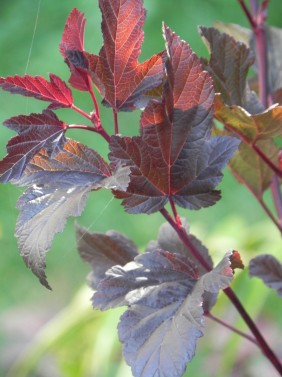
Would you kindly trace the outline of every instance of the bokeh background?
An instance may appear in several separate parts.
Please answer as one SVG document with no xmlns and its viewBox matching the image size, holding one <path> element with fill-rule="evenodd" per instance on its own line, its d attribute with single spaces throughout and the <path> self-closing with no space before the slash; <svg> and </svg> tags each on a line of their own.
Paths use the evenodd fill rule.
<svg viewBox="0 0 282 377">
<path fill-rule="evenodd" d="M 47 257 L 47 276 L 54 291 L 50 292 L 43 287 L 25 266 L 18 252 L 14 231 L 17 216 L 16 201 L 23 190 L 9 184 L 0 186 L 0 359 L 0 376 L 25 377 L 130 377 L 132 373 L 121 357 L 121 348 L 117 339 L 116 330 L 120 309 L 104 313 L 92 310 L 90 302 L 91 292 L 86 283 L 86 276 L 89 270 L 77 255 L 74 233 L 74 220 L 70 219 L 63 233 L 56 236 L 51 250 Z M 0 0 L 0 76 L 29 74 L 47 77 L 51 71 L 66 80 L 69 76 L 68 69 L 60 55 L 58 47 L 67 16 L 74 7 L 84 12 L 87 19 L 85 43 L 88 51 L 98 53 L 102 42 L 100 27 L 101 18 L 97 0 L 58 1 L 52 0 Z M 195 212 L 181 211 L 191 225 L 191 232 L 197 235 L 207 246 L 216 262 L 229 249 L 239 250 L 246 265 L 254 255 L 269 252 L 281 257 L 281 242 L 278 232 L 266 217 L 249 192 L 226 171 L 221 187 L 223 199 L 213 207 Z M 197 25 L 211 26 L 217 20 L 249 26 L 236 0 L 143 0 L 148 13 L 145 25 L 145 38 L 141 61 L 164 48 L 161 27 L 162 20 L 191 45 L 195 52 L 202 56 L 207 56 L 207 52 L 197 32 Z M 276 376 L 275 371 L 254 345 L 207 319 L 206 336 L 198 341 L 197 355 L 188 366 L 186 375 L 206 377 L 247 376 Z M 160 215 L 126 215 L 118 201 L 112 200 L 111 193 L 102 191 L 93 193 L 83 214 L 77 221 L 92 231 L 104 231 L 114 229 L 128 235 L 142 251 L 149 241 L 157 237 L 158 229 L 163 220 Z M 276 350 L 281 352 L 282 307 L 275 293 L 269 290 L 257 279 L 250 280 L 246 271 L 236 274 L 233 287 L 251 315 L 255 318 L 266 338 Z M 14 115 L 40 112 L 47 104 L 32 99 L 0 92 L 0 122 Z M 222 294 L 213 312 L 240 329 L 246 330 L 237 313 Z M 106 156 L 106 146 L 101 138 L 91 134 L 73 131 L 68 136 L 87 144 Z M 138 132 L 139 113 L 124 113 L 119 116 L 122 133 L 132 135 Z M 269 24 L 282 27 L 282 0 L 271 0 L 269 8 Z M 85 93 L 75 92 L 76 104 L 87 111 L 91 111 L 91 103 Z M 59 110 L 58 114 L 65 122 L 76 123 L 83 121 L 78 115 L 68 110 Z M 5 156 L 5 145 L 13 133 L 2 127 L 0 133 L 0 157 Z M 101 108 L 103 123 L 109 132 L 114 128 L 110 110 Z"/>
</svg>

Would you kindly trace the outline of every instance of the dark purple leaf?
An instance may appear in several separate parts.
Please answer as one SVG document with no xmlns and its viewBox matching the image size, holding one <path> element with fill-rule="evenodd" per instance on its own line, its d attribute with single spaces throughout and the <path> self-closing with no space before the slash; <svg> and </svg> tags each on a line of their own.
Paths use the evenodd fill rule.
<svg viewBox="0 0 282 377">
<path fill-rule="evenodd" d="M 214 270 L 200 277 L 197 268 L 192 261 L 183 255 L 170 253 L 159 249 L 137 256 L 134 261 L 129 263 L 123 267 L 115 266 L 106 272 L 107 276 L 99 285 L 93 300 L 94 306 L 103 309 L 127 304 L 128 309 L 122 316 L 118 327 L 120 340 L 123 344 L 123 351 L 126 361 L 131 366 L 134 377 L 161 376 L 167 376 L 178 377 L 182 376 L 188 363 L 194 356 L 197 338 L 203 336 L 204 322 L 202 303 L 202 296 L 205 291 L 215 293 L 228 286 L 233 276 L 228 254 Z"/>
<path fill-rule="evenodd" d="M 210 137 L 210 131 L 213 113 L 213 103 L 214 93 L 211 79 L 208 73 L 202 70 L 199 60 L 186 43 L 165 27 L 164 31 L 167 43 L 167 53 L 169 58 L 166 64 L 167 76 L 162 103 L 151 101 L 142 114 L 141 121 L 141 136 L 132 138 L 115 136 L 111 138 L 110 146 L 111 152 L 109 156 L 114 165 L 120 161 L 131 168 L 131 180 L 127 191 L 122 193 L 116 192 L 116 197 L 123 199 L 123 204 L 129 213 L 152 213 L 163 208 L 167 201 L 172 198 L 175 203 L 184 208 L 197 209 L 215 204 L 220 197 L 220 192 L 214 189 L 222 178 L 222 170 L 237 148 L 239 141 L 228 137 Z"/>
<path fill-rule="evenodd" d="M 112 176 L 108 165 L 94 150 L 74 141 L 68 141 L 61 152 L 51 159 L 43 149 L 29 163 L 21 179 L 15 182 L 18 184 L 31 187 L 20 197 L 18 204 L 20 211 L 16 227 L 16 234 L 20 251 L 27 265 L 39 279 L 43 285 L 49 288 L 45 273 L 45 255 L 51 246 L 52 241 L 55 234 L 62 231 L 69 216 L 79 216 L 83 210 L 90 191 L 104 187 L 125 189 L 127 184 L 122 173 L 120 185 L 114 172 Z M 126 170 L 126 168 L 120 167 L 115 174 L 119 175 L 119 169 Z"/>
<path fill-rule="evenodd" d="M 89 263 L 92 267 L 92 271 L 89 277 L 89 281 L 90 285 L 93 289 L 97 289 L 98 284 L 105 276 L 106 271 L 115 265 L 119 265 L 123 266 L 134 259 L 138 254 L 136 247 L 133 242 L 123 235 L 114 231 L 108 231 L 104 234 L 98 233 L 90 233 L 85 229 L 77 226 L 76 233 L 78 250 L 82 259 Z"/>
<path fill-rule="evenodd" d="M 67 86 L 65 82 L 63 81 L 57 76 L 53 74 L 49 74 L 50 80 L 49 82 L 44 78 L 40 76 L 33 77 L 29 75 L 26 75 L 22 77 L 17 75 L 15 76 L 9 76 L 5 78 L 0 78 L 0 87 L 5 90 L 11 93 L 19 94 L 24 96 L 31 97 L 44 101 L 48 101 L 51 102 L 50 108 L 71 107 L 73 104 L 72 92 Z"/>
<path fill-rule="evenodd" d="M 5 126 L 17 132 L 18 136 L 12 138 L 7 145 L 7 150 L 8 154 L 0 163 L 0 180 L 3 182 L 7 182 L 12 179 L 19 179 L 21 176 L 27 164 L 31 159 L 43 146 L 47 151 L 49 155 L 54 156 L 62 149 L 65 142 L 64 132 L 66 131 L 67 125 L 59 120 L 53 112 L 49 111 L 45 111 L 41 114 L 31 114 L 27 116 L 23 115 L 17 116 L 9 119 L 4 122 Z"/>
<path fill-rule="evenodd" d="M 244 44 L 237 41 L 228 34 L 222 33 L 213 28 L 200 27 L 200 33 L 211 54 L 209 63 L 205 68 L 210 72 L 214 80 L 216 91 L 221 93 L 223 99 L 226 104 L 231 105 L 235 104 L 242 106 L 246 101 L 246 79 L 249 67 L 254 63 L 254 56 L 248 47 Z"/>
<path fill-rule="evenodd" d="M 250 261 L 249 268 L 250 275 L 262 279 L 267 286 L 275 290 L 280 297 L 282 297 L 282 265 L 274 256 L 265 254 L 266 255 L 261 255 L 254 258 Z"/>
<path fill-rule="evenodd" d="M 175 231 L 168 223 L 164 223 L 160 228 L 159 232 L 158 241 L 151 241 L 147 249 L 147 251 L 153 250 L 159 248 L 174 253 L 179 253 L 184 255 L 193 261 L 197 266 L 199 270 L 200 275 L 206 274 L 206 269 L 201 265 L 188 248 L 184 245 Z M 206 262 L 213 268 L 213 262 L 210 256 L 207 248 L 193 235 L 189 234 L 190 240 L 195 247 L 199 252 Z M 217 300 L 217 294 L 209 292 L 205 292 L 203 295 L 203 306 L 204 312 L 209 312 Z M 186 223 L 186 219 L 182 218 L 182 224 L 186 227 L 188 234 L 189 232 L 188 227 Z"/>
</svg>

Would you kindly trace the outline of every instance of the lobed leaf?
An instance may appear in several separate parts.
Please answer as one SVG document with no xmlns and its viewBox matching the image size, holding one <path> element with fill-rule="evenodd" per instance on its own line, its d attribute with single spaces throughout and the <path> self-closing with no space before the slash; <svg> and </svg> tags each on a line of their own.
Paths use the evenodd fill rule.
<svg viewBox="0 0 282 377">
<path fill-rule="evenodd" d="M 77 68 L 78 64 L 74 64 L 74 59 L 78 56 L 80 56 L 79 53 L 84 52 L 84 33 L 86 20 L 83 13 L 78 10 L 75 7 L 70 14 L 66 22 L 64 30 L 60 44 L 60 51 L 70 69 L 71 73 L 69 83 L 75 88 L 82 91 L 88 91 L 89 89 L 88 74 L 83 69 Z"/>
<path fill-rule="evenodd" d="M 229 35 L 224 33 L 221 33 L 214 28 L 199 27 L 200 33 L 210 52 L 210 61 L 205 67 L 211 74 L 213 78 L 216 90 L 216 91 L 221 93 L 224 102 L 229 105 L 237 105 L 242 106 L 246 105 L 246 80 L 249 67 L 254 63 L 254 56 L 248 47 L 243 43 L 237 41 Z"/>
<path fill-rule="evenodd" d="M 63 150 L 52 159 L 48 155 L 46 151 L 42 150 L 31 160 L 20 180 L 16 181 L 17 184 L 30 187 L 20 198 L 18 204 L 20 211 L 16 226 L 16 234 L 20 251 L 26 264 L 39 279 L 43 285 L 49 288 L 45 273 L 45 255 L 51 246 L 52 241 L 55 234 L 62 231 L 69 216 L 79 216 L 83 210 L 90 191 L 103 187 L 124 189 L 127 184 L 122 173 L 120 183 L 117 187 L 118 179 L 114 177 L 111 184 L 111 171 L 106 162 L 93 150 L 77 142 L 69 140 L 64 146 Z M 116 173 L 119 174 L 119 168 Z"/>
<path fill-rule="evenodd" d="M 33 77 L 29 75 L 21 76 L 9 76 L 5 78 L 0 77 L 0 87 L 4 90 L 14 94 L 19 94 L 24 96 L 31 97 L 44 101 L 52 102 L 49 108 L 71 107 L 73 104 L 72 92 L 67 86 L 65 82 L 63 81 L 57 76 L 53 74 L 49 74 L 50 80 L 49 82 L 44 78 L 40 76 L 35 76 Z"/>
<path fill-rule="evenodd" d="M 182 376 L 188 363 L 194 357 L 197 339 L 203 335 L 204 323 L 202 304 L 202 296 L 205 291 L 215 292 L 228 286 L 233 276 L 228 254 L 214 270 L 200 277 L 197 268 L 193 262 L 185 256 L 157 249 L 138 256 L 124 267 L 116 266 L 107 271 L 107 277 L 101 281 L 93 299 L 94 306 L 103 309 L 127 304 L 128 309 L 121 317 L 118 328 L 120 340 L 123 344 L 123 351 L 126 361 L 131 366 L 134 377 L 157 376 Z"/>
<path fill-rule="evenodd" d="M 157 242 L 152 240 L 145 251 L 150 251 L 159 248 L 174 253 L 178 253 L 183 255 L 189 258 L 197 267 L 201 276 L 206 273 L 206 269 L 200 264 L 191 251 L 187 246 L 183 244 L 178 235 L 172 227 L 167 223 L 163 223 L 160 228 Z M 213 262 L 209 254 L 208 250 L 201 242 L 201 241 L 191 234 L 189 234 L 188 227 L 185 218 L 181 219 L 183 225 L 186 229 L 190 240 L 210 267 L 213 268 Z M 213 306 L 216 302 L 217 298 L 217 294 L 209 292 L 205 292 L 203 296 L 203 308 L 205 313 L 210 311 Z"/>
<path fill-rule="evenodd" d="M 90 286 L 96 290 L 99 283 L 105 276 L 106 271 L 115 265 L 119 265 L 123 266 L 134 259 L 138 254 L 136 247 L 133 242 L 123 235 L 115 231 L 108 231 L 104 234 L 98 233 L 91 233 L 87 231 L 88 230 L 78 226 L 76 228 L 77 245 L 79 253 L 82 259 L 89 263 L 92 267 L 92 271 L 89 277 Z"/>
<path fill-rule="evenodd" d="M 244 142 L 239 147 L 238 151 L 231 160 L 229 165 L 233 174 L 253 192 L 258 198 L 262 198 L 263 193 L 268 188 L 274 174 L 270 167 L 265 163 L 252 147 L 254 145 L 259 148 L 264 154 L 274 165 L 278 165 L 278 157 L 279 149 L 273 138 L 282 136 L 282 106 L 273 106 L 259 114 L 252 115 L 240 106 L 228 106 L 223 103 L 221 96 L 217 95 L 215 101 L 215 115 L 216 119 L 222 122 L 228 132 L 237 134 Z"/>
<path fill-rule="evenodd" d="M 112 107 L 115 111 L 126 110 L 132 110 L 137 107 L 136 103 L 143 102 L 145 94 L 152 89 L 157 87 L 162 83 L 163 75 L 163 61 L 164 57 L 163 53 L 156 54 L 149 59 L 142 63 L 137 62 L 140 55 L 144 34 L 142 30 L 146 14 L 142 0 L 134 0 L 130 1 L 124 0 L 119 1 L 111 0 L 107 1 L 99 0 L 99 4 L 102 14 L 102 30 L 104 43 L 99 55 L 85 54 L 82 57 L 79 53 L 81 63 L 77 65 L 85 69 L 85 58 L 87 59 L 89 71 L 94 82 L 104 99 L 104 104 Z"/>
<path fill-rule="evenodd" d="M 282 297 L 282 265 L 275 257 L 271 255 L 266 254 L 262 255 L 256 257 L 251 260 L 249 266 L 249 270 L 250 276 L 255 277 L 262 279 L 267 286 L 275 290 L 278 295 Z"/>
<path fill-rule="evenodd" d="M 120 161 L 131 168 L 131 178 L 129 186 L 126 192 L 116 192 L 116 197 L 123 199 L 123 204 L 129 213 L 145 213 L 149 214 L 162 209 L 168 200 L 172 198 L 174 202 L 184 208 L 197 209 L 212 205 L 220 198 L 220 191 L 213 190 L 223 177 L 221 171 L 237 148 L 238 140 L 227 137 L 210 138 L 210 132 L 213 113 L 213 103 L 214 93 L 211 79 L 208 73 L 202 70 L 199 60 L 188 45 L 166 27 L 163 27 L 167 44 L 168 59 L 166 63 L 167 79 L 164 90 L 163 102 L 151 101 L 142 113 L 141 122 L 141 136 L 131 138 L 127 137 L 113 136 L 110 142 L 110 159 L 114 165 Z"/>
<path fill-rule="evenodd" d="M 252 192 L 260 199 L 262 200 L 263 194 L 270 184 L 273 176 L 273 171 L 269 167 L 254 151 L 251 147 L 246 144 L 241 143 L 238 150 L 230 161 L 229 166 L 231 171 L 238 181 L 246 185 L 249 189 Z M 276 144 L 271 140 L 264 140 L 257 143 L 257 145 L 271 161 L 275 164 L 277 163 L 279 150 Z"/>
<path fill-rule="evenodd" d="M 18 136 L 12 138 L 7 145 L 7 150 L 8 154 L 0 163 L 0 181 L 5 183 L 13 179 L 19 179 L 22 175 L 27 164 L 32 158 L 41 148 L 45 148 L 51 157 L 55 156 L 62 149 L 65 142 L 64 132 L 66 131 L 67 125 L 58 119 L 56 115 L 51 110 L 46 110 L 41 114 L 31 114 L 27 116 L 23 115 L 10 118 L 4 122 L 4 127 L 5 126 L 17 132 Z"/>
</svg>

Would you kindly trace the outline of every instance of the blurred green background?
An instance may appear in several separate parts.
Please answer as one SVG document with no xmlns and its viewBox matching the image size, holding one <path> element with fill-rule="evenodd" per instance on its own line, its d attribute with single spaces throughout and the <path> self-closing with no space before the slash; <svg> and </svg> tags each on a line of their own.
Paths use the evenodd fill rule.
<svg viewBox="0 0 282 377">
<path fill-rule="evenodd" d="M 0 249 L 1 253 L 0 274 L 1 297 L 0 302 L 0 376 L 21 377 L 131 377 L 130 370 L 123 361 L 115 329 L 120 311 L 101 313 L 91 309 L 90 298 L 92 294 L 85 283 L 89 268 L 79 259 L 76 249 L 73 227 L 74 219 L 69 220 L 64 232 L 56 236 L 51 252 L 47 255 L 47 277 L 54 291 L 48 292 L 26 268 L 18 252 L 14 232 L 17 213 L 15 206 L 22 189 L 9 185 L 0 185 Z M 47 76 L 51 71 L 68 81 L 69 73 L 58 48 L 65 21 L 73 6 L 84 12 L 87 19 L 85 43 L 88 51 L 98 53 L 101 46 L 100 15 L 96 0 L 59 1 L 51 0 L 1 0 L 0 17 L 0 76 L 29 74 Z M 212 257 L 217 260 L 229 249 L 239 249 L 245 264 L 256 254 L 269 252 L 277 256 L 281 253 L 280 236 L 249 192 L 235 181 L 227 170 L 221 186 L 223 199 L 214 207 L 194 212 L 180 211 L 187 218 L 193 232 L 209 247 Z M 191 45 L 195 52 L 203 56 L 207 56 L 206 50 L 197 32 L 197 25 L 211 26 L 216 21 L 231 22 L 248 26 L 236 0 L 144 0 L 148 12 L 145 28 L 145 38 L 142 55 L 143 60 L 164 48 L 161 27 L 162 20 Z M 198 343 L 197 355 L 188 366 L 187 376 L 216 377 L 237 376 L 276 376 L 275 372 L 256 347 L 208 320 L 206 334 Z M 118 230 L 134 240 L 142 251 L 149 241 L 156 238 L 159 226 L 163 221 L 160 214 L 132 216 L 125 214 L 119 202 L 111 199 L 111 193 L 102 191 L 93 193 L 79 223 L 92 231 Z M 281 350 L 281 338 L 277 334 L 282 325 L 281 312 L 282 307 L 274 292 L 269 292 L 258 279 L 249 280 L 246 271 L 237 274 L 233 287 L 252 316 L 256 318 L 263 332 L 276 350 Z M 47 104 L 32 99 L 0 92 L 0 122 L 15 115 L 41 111 Z M 244 330 L 244 325 L 225 297 L 221 296 L 214 313 Z M 106 156 L 106 146 L 101 138 L 80 132 L 71 132 L 68 136 L 87 144 Z M 139 113 L 123 113 L 119 117 L 122 134 L 137 134 Z M 282 0 L 271 0 L 269 8 L 269 24 L 282 27 Z M 76 104 L 87 111 L 91 111 L 91 102 L 85 93 L 75 92 Z M 80 117 L 68 110 L 61 110 L 57 112 L 62 120 L 71 123 L 82 122 Z M 12 133 L 2 126 L 0 136 L 0 157 L 5 156 L 5 146 Z M 110 110 L 102 108 L 102 121 L 108 132 L 112 132 L 113 124 Z"/>
</svg>

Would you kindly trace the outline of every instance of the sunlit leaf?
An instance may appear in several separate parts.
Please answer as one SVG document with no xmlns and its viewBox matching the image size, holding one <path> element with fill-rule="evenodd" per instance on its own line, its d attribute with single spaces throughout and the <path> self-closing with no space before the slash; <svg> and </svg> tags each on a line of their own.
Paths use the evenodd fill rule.
<svg viewBox="0 0 282 377">
<path fill-rule="evenodd" d="M 64 132 L 66 131 L 67 125 L 59 120 L 53 112 L 49 111 L 45 111 L 41 114 L 31 114 L 27 116 L 23 115 L 17 116 L 9 119 L 4 122 L 5 126 L 17 132 L 18 136 L 12 138 L 7 145 L 7 150 L 8 154 L 0 163 L 0 179 L 2 182 L 6 182 L 12 179 L 19 179 L 23 173 L 26 165 L 39 150 L 44 147 L 51 156 L 55 155 L 62 149 L 65 142 Z"/>
<path fill-rule="evenodd" d="M 107 1 L 99 0 L 99 3 L 102 14 L 102 28 L 104 44 L 100 52 L 99 56 L 95 55 L 86 54 L 92 79 L 98 88 L 104 98 L 104 104 L 112 107 L 116 110 L 131 110 L 136 107 L 135 103 L 141 100 L 145 93 L 161 84 L 164 73 L 163 70 L 163 53 L 156 54 L 142 64 L 138 62 L 144 35 L 142 28 L 144 23 L 146 13 L 141 0 L 134 0 L 130 1 L 124 0 L 119 1 L 111 0 Z"/>
<path fill-rule="evenodd" d="M 126 210 L 131 213 L 151 213 L 163 208 L 170 196 L 181 208 L 197 209 L 213 205 L 220 197 L 220 192 L 214 189 L 223 177 L 221 171 L 237 148 L 238 140 L 226 137 L 210 137 L 210 132 L 213 113 L 213 103 L 214 93 L 211 79 L 208 73 L 202 70 L 199 60 L 186 43 L 165 27 L 164 31 L 167 44 L 168 59 L 166 63 L 167 79 L 164 90 L 164 97 L 161 103 L 152 100 L 141 115 L 141 136 L 132 138 L 128 137 L 112 136 L 110 144 L 111 152 L 109 156 L 114 165 L 120 161 L 131 168 L 131 181 L 126 192 L 116 193 L 117 198 L 122 198 Z"/>
<path fill-rule="evenodd" d="M 78 10 L 75 7 L 70 14 L 66 22 L 64 30 L 60 44 L 60 51 L 69 67 L 71 72 L 71 76 L 68 82 L 75 88 L 84 91 L 89 91 L 89 85 L 87 72 L 85 70 L 77 68 L 78 64 L 74 64 L 74 60 L 79 56 L 84 56 L 78 53 L 84 51 L 84 32 L 86 20 L 83 13 Z"/>
<path fill-rule="evenodd" d="M 49 74 L 50 80 L 49 82 L 44 78 L 40 76 L 35 76 L 33 77 L 29 75 L 21 76 L 9 76 L 5 78 L 0 78 L 0 87 L 4 90 L 14 94 L 19 94 L 24 96 L 31 97 L 44 101 L 51 102 L 50 108 L 71 107 L 73 103 L 72 93 L 64 81 L 54 74 Z"/>
<path fill-rule="evenodd" d="M 254 151 L 251 147 L 246 144 L 241 143 L 238 150 L 230 161 L 229 166 L 232 172 L 237 179 L 248 187 L 257 197 L 261 199 L 265 190 L 269 187 L 273 175 L 273 171 L 269 167 Z M 257 143 L 257 145 L 273 163 L 277 163 L 279 149 L 272 140 L 264 140 Z"/>
</svg>

